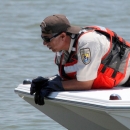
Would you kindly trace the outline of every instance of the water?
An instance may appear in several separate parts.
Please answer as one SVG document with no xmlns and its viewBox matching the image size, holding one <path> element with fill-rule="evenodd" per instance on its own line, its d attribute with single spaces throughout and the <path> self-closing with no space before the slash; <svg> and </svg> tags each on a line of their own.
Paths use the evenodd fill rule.
<svg viewBox="0 0 130 130">
<path fill-rule="evenodd" d="M 20 98 L 14 92 L 14 88 L 18 86 L 24 79 L 29 78 L 31 79 L 40 75 L 45 76 L 56 74 L 58 73 L 57 68 L 53 62 L 54 57 L 54 53 L 53 53 L 42 45 L 42 41 L 40 37 L 40 29 L 39 25 L 46 16 L 53 14 L 59 14 L 59 13 L 67 15 L 72 24 L 81 26 L 92 25 L 98 25 L 107 27 L 112 29 L 127 40 L 130 41 L 130 6 L 130 0 L 108 0 L 79 0 L 67 0 L 63 1 L 59 0 L 51 1 L 53 0 L 39 0 L 35 1 L 27 0 L 1 0 L 0 3 L 0 130 L 57 130 L 66 130 L 66 129 L 30 105 Z"/>
</svg>

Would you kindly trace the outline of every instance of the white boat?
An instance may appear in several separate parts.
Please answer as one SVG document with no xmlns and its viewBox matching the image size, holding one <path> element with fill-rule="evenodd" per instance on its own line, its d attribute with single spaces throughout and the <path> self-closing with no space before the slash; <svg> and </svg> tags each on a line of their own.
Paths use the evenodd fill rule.
<svg viewBox="0 0 130 130">
<path fill-rule="evenodd" d="M 45 100 L 45 105 L 41 106 L 35 104 L 33 95 L 30 95 L 30 85 L 26 85 L 20 84 L 14 91 L 22 98 L 30 104 L 51 118 L 69 130 L 130 130 L 130 88 L 128 87 L 116 87 L 112 89 L 108 90 L 99 90 L 79 91 L 72 91 L 56 92 L 52 92 Z M 118 100 L 110 100 L 110 97 L 113 93 Z"/>
</svg>

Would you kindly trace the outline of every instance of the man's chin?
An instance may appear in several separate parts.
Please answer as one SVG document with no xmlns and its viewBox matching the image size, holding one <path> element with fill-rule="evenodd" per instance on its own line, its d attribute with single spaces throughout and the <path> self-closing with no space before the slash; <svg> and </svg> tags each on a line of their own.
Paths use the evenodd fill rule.
<svg viewBox="0 0 130 130">
<path fill-rule="evenodd" d="M 56 50 L 52 50 L 52 52 L 58 52 Z"/>
<path fill-rule="evenodd" d="M 60 52 L 57 50 L 51 49 L 53 53 L 54 52 Z"/>
</svg>

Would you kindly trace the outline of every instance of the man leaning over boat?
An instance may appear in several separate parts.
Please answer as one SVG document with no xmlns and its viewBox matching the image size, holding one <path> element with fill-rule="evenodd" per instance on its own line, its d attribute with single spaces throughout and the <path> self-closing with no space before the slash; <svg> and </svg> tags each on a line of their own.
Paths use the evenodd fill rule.
<svg viewBox="0 0 130 130">
<path fill-rule="evenodd" d="M 30 90 L 30 94 L 35 94 L 34 98 L 36 104 L 43 105 L 44 103 L 44 97 L 47 97 L 51 92 L 56 91 L 65 91 L 99 89 L 110 89 L 119 85 L 126 86 L 130 86 L 129 73 L 130 75 L 130 43 L 126 41 L 121 37 L 114 32 L 107 28 L 99 26 L 88 26 L 83 28 L 76 26 L 72 26 L 69 22 L 66 16 L 61 14 L 55 14 L 57 15 L 52 15 L 45 18 L 40 25 L 41 29 L 41 36 L 43 40 L 43 45 L 44 45 L 56 53 L 55 62 L 58 67 L 59 71 L 59 75 L 55 75 L 50 77 L 44 77 L 40 76 L 32 80 Z"/>
</svg>

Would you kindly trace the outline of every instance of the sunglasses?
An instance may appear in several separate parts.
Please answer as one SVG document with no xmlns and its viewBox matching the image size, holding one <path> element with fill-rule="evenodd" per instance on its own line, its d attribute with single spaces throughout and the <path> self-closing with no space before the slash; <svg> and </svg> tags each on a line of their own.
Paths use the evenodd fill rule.
<svg viewBox="0 0 130 130">
<path fill-rule="evenodd" d="M 41 39 L 42 38 L 44 42 L 48 43 L 54 38 L 61 34 L 63 32 L 59 32 L 61 33 L 58 33 L 54 35 L 50 38 L 46 37 L 41 35 Z"/>
</svg>

